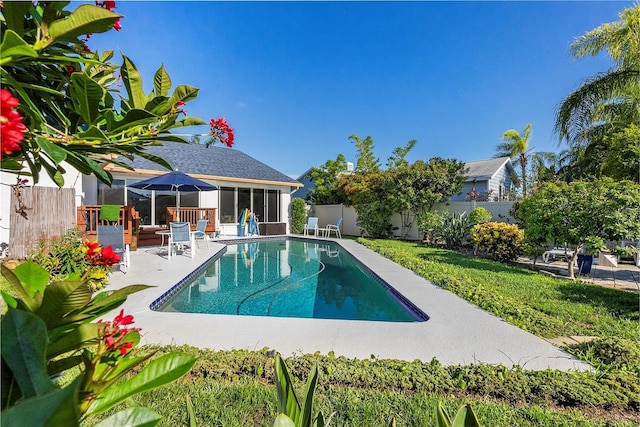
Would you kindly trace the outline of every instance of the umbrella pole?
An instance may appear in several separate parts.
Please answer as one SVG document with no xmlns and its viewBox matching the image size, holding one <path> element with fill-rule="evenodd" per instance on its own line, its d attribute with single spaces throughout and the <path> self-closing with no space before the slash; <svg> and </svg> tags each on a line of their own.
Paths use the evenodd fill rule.
<svg viewBox="0 0 640 427">
<path fill-rule="evenodd" d="M 180 215 L 179 211 L 180 207 L 180 200 L 179 198 L 180 194 L 179 189 L 176 189 L 176 217 L 178 222 L 180 222 Z"/>
</svg>

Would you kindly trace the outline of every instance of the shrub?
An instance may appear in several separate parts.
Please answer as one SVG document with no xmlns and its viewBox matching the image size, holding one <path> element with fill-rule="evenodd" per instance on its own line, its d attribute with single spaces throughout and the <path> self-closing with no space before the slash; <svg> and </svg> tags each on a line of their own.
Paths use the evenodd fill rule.
<svg viewBox="0 0 640 427">
<path fill-rule="evenodd" d="M 516 225 L 494 222 L 490 222 L 483 224 L 474 225 L 471 232 L 471 239 L 476 243 L 479 250 L 488 254 L 493 259 L 501 262 L 508 261 L 514 261 L 521 254 L 524 241 L 524 231 L 520 229 Z"/>
<path fill-rule="evenodd" d="M 462 214 L 454 212 L 444 217 L 441 233 L 441 237 L 444 241 L 446 246 L 449 248 L 454 248 L 468 246 L 470 240 L 469 231 L 471 223 L 466 213 L 462 213 Z"/>
<path fill-rule="evenodd" d="M 52 282 L 63 280 L 78 280 L 86 278 L 90 287 L 93 292 L 103 289 L 112 267 L 101 265 L 97 265 L 87 257 L 87 247 L 82 239 L 80 231 L 76 228 L 72 228 L 62 236 L 55 236 L 49 239 L 40 240 L 36 249 L 29 254 L 28 259 L 48 270 Z"/>
<path fill-rule="evenodd" d="M 491 221 L 492 217 L 491 212 L 487 209 L 483 207 L 476 207 L 471 211 L 469 215 L 469 219 L 470 223 L 475 224 L 482 224 Z"/>
<path fill-rule="evenodd" d="M 303 231 L 305 222 L 306 214 L 306 205 L 303 199 L 298 198 L 294 198 L 291 202 L 291 232 L 295 234 L 301 234 Z"/>
<path fill-rule="evenodd" d="M 446 212 L 440 212 L 433 210 L 419 213 L 416 217 L 417 221 L 417 228 L 422 235 L 426 243 L 433 244 L 437 242 L 441 236 L 444 220 L 447 214 Z"/>
</svg>

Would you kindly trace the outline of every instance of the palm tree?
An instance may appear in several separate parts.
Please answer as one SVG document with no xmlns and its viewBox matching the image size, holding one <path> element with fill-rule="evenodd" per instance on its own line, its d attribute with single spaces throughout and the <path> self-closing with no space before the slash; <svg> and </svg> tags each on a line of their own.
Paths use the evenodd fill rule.
<svg viewBox="0 0 640 427">
<path fill-rule="evenodd" d="M 630 124 L 640 122 L 640 3 L 632 7 L 624 10 L 619 14 L 620 20 L 616 22 L 605 24 L 579 37 L 570 47 L 570 52 L 574 59 L 580 59 L 589 56 L 596 56 L 605 49 L 614 62 L 614 67 L 610 70 L 587 79 L 581 86 L 562 101 L 556 115 L 555 129 L 561 141 L 565 140 L 571 145 L 585 146 L 600 140 L 612 131 L 620 131 Z"/>
<path fill-rule="evenodd" d="M 532 126 L 530 122 L 525 127 L 521 135 L 514 129 L 507 130 L 500 138 L 506 141 L 497 145 L 496 149 L 497 153 L 496 157 L 504 157 L 517 158 L 521 168 L 521 176 L 520 178 L 523 198 L 527 196 L 527 167 L 529 156 L 532 151 L 528 149 Z"/>
</svg>

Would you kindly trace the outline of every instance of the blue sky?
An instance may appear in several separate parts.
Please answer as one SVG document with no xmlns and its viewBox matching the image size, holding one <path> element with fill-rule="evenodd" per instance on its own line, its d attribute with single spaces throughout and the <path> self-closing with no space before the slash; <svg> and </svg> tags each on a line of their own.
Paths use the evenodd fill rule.
<svg viewBox="0 0 640 427">
<path fill-rule="evenodd" d="M 121 51 L 131 58 L 144 76 L 146 89 L 150 90 L 154 71 L 163 63 L 175 84 L 189 84 L 201 89 L 197 99 L 187 104 L 188 114 L 205 119 L 224 116 L 236 131 L 236 148 L 288 175 L 296 176 L 343 153 L 350 162 L 356 159 L 355 146 L 348 140 L 349 135 L 373 136 L 376 155 L 384 166 L 393 149 L 415 138 L 418 142 L 407 158 L 410 162 L 437 156 L 467 161 L 493 158 L 501 134 L 508 129 L 522 130 L 528 122 L 533 124 L 531 144 L 537 151 L 560 151 L 553 129 L 556 105 L 585 79 L 612 66 L 607 56 L 574 61 L 568 54 L 568 46 L 577 37 L 607 22 L 617 21 L 620 11 L 633 5 L 632 1 L 580 2 L 294 2 L 118 1 L 115 11 L 123 15 L 122 31 L 93 35 L 88 44 L 91 49 Z"/>
</svg>

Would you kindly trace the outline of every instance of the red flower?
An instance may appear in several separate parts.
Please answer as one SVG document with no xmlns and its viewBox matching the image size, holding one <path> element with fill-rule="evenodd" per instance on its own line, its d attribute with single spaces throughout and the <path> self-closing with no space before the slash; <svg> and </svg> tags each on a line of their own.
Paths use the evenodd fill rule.
<svg viewBox="0 0 640 427">
<path fill-rule="evenodd" d="M 115 252 L 111 246 L 106 246 L 108 247 L 103 248 L 101 252 L 101 258 L 99 264 L 106 266 L 111 266 L 116 264 L 120 262 L 121 257 Z"/>
<path fill-rule="evenodd" d="M 82 249 L 86 254 L 84 258 L 92 263 L 92 264 L 97 265 L 100 263 L 100 258 L 102 249 L 98 242 L 85 240 L 84 245 L 86 246 Z"/>
<path fill-rule="evenodd" d="M 114 25 L 114 29 L 117 31 L 119 31 L 123 28 L 122 27 L 120 23 L 120 18 L 119 18 L 115 21 Z"/>
<path fill-rule="evenodd" d="M 222 117 L 216 120 L 215 118 L 210 120 L 210 125 L 211 129 L 210 134 L 214 137 L 218 139 L 221 143 L 229 147 L 232 147 L 234 143 L 234 129 L 229 126 L 225 118 Z"/>
<path fill-rule="evenodd" d="M 24 138 L 24 134 L 27 130 L 26 126 L 22 123 L 23 117 L 14 109 L 19 106 L 19 100 L 13 97 L 10 91 L 5 89 L 0 89 L 0 160 L 3 154 L 9 155 L 13 153 L 21 150 L 20 143 Z"/>
<path fill-rule="evenodd" d="M 113 324 L 116 325 L 127 325 L 132 324 L 134 323 L 132 315 L 124 315 L 124 311 L 122 308 L 120 312 L 114 319 Z"/>
</svg>

